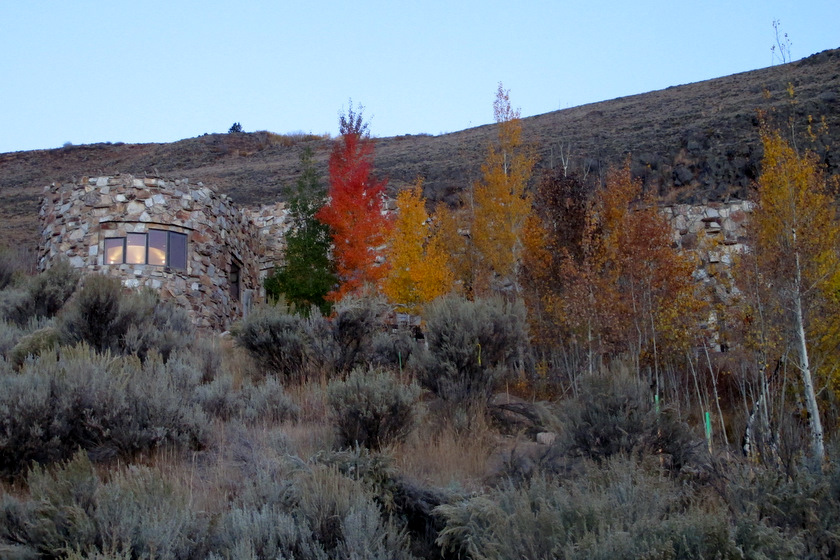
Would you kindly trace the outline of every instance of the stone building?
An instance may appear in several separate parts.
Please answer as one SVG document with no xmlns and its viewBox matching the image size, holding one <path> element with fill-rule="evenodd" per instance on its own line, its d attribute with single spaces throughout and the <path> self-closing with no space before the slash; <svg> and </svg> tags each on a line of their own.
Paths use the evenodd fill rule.
<svg viewBox="0 0 840 560">
<path fill-rule="evenodd" d="M 262 281 L 281 254 L 285 212 L 282 203 L 251 209 L 238 209 L 227 196 L 215 192 L 201 183 L 192 184 L 187 180 L 169 180 L 156 177 L 138 178 L 127 174 L 107 177 L 84 177 L 79 182 L 52 185 L 45 189 L 41 207 L 42 239 L 39 266 L 43 271 L 58 258 L 65 258 L 75 267 L 120 278 L 127 287 L 147 286 L 161 293 L 162 297 L 174 300 L 189 311 L 197 327 L 222 330 L 244 315 L 251 305 L 263 297 Z"/>
</svg>

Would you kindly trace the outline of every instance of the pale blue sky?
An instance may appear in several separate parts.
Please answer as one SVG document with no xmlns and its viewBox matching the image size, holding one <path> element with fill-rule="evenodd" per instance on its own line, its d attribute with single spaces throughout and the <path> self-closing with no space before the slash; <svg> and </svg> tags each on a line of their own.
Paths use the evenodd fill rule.
<svg viewBox="0 0 840 560">
<path fill-rule="evenodd" d="M 0 74 L 2 81 L 0 152 L 59 147 L 66 142 L 168 142 L 212 132 L 224 132 L 237 120 L 246 131 L 337 133 L 337 116 L 350 99 L 364 105 L 373 136 L 451 132 L 492 122 L 492 100 L 499 80 L 511 91 L 512 102 L 527 116 L 770 66 L 774 38 L 772 21 L 777 18 L 790 37 L 793 60 L 840 45 L 840 0 L 738 0 L 693 2 L 665 1 L 437 1 L 306 1 L 0 0 Z"/>
</svg>

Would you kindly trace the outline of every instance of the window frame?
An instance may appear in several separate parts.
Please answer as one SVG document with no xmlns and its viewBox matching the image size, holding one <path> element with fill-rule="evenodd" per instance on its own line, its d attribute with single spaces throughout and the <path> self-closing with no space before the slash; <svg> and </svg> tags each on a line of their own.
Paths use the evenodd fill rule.
<svg viewBox="0 0 840 560">
<path fill-rule="evenodd" d="M 189 238 L 188 234 L 179 232 L 154 228 L 150 228 L 145 232 L 127 232 L 124 236 L 103 238 L 103 265 L 119 265 L 123 264 L 161 267 L 167 270 L 188 270 L 189 257 L 188 252 Z M 165 239 L 164 257 L 165 262 L 161 264 L 150 263 L 150 236 L 151 232 L 164 233 Z M 144 240 L 143 262 L 128 262 L 128 236 L 142 236 Z M 121 261 L 117 262 L 110 262 L 108 257 L 109 244 L 113 250 L 119 246 Z M 179 251 L 178 259 L 173 259 L 173 245 L 183 245 L 183 251 Z M 176 266 L 172 260 L 176 260 L 184 266 Z M 121 240 L 121 244 L 115 244 L 113 240 Z M 176 239 L 179 241 L 173 244 L 172 239 Z"/>
</svg>

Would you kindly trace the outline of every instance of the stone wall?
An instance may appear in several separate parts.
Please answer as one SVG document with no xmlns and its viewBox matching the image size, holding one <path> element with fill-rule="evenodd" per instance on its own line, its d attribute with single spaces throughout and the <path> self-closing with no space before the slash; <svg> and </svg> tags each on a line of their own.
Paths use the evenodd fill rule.
<svg viewBox="0 0 840 560">
<path fill-rule="evenodd" d="M 695 278 L 705 286 L 709 294 L 720 303 L 728 304 L 731 299 L 733 287 L 731 268 L 735 255 L 745 252 L 747 245 L 747 234 L 746 225 L 750 214 L 754 208 L 754 203 L 747 201 L 733 201 L 725 203 L 709 203 L 705 205 L 676 205 L 664 207 L 662 210 L 672 225 L 674 244 L 682 250 L 693 253 L 697 259 L 697 267 L 694 274 Z"/>
<path fill-rule="evenodd" d="M 156 177 L 138 178 L 127 174 L 108 177 L 85 177 L 75 183 L 55 184 L 45 189 L 41 206 L 42 239 L 39 267 L 45 269 L 60 256 L 79 268 L 120 278 L 127 287 L 147 286 L 160 292 L 162 297 L 174 300 L 188 310 L 197 327 L 223 330 L 243 315 L 260 292 L 260 255 L 264 254 L 263 241 L 258 227 L 224 195 L 220 195 L 201 183 L 192 184 L 187 180 L 168 180 Z M 185 269 L 145 264 L 106 264 L 104 244 L 106 238 L 124 237 L 129 233 L 146 233 L 152 229 L 187 234 L 187 260 Z M 238 268 L 240 273 L 238 297 L 231 284 L 231 273 Z"/>
<path fill-rule="evenodd" d="M 288 212 L 283 202 L 258 206 L 257 208 L 244 208 L 245 216 L 257 227 L 262 243 L 262 251 L 259 257 L 259 267 L 260 293 L 261 297 L 265 297 L 263 281 L 270 275 L 276 265 L 282 261 L 285 248 L 285 236 L 289 228 L 288 220 Z"/>
</svg>

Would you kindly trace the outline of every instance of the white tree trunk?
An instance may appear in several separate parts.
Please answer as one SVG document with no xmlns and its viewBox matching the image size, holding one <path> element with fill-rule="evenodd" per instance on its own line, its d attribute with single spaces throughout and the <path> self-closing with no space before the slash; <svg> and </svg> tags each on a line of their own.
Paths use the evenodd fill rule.
<svg viewBox="0 0 840 560">
<path fill-rule="evenodd" d="M 813 452 L 821 466 L 825 458 L 823 430 L 812 377 L 809 362 L 802 305 L 801 268 L 798 252 L 795 256 L 795 287 L 793 297 L 795 335 L 800 359 L 799 367 L 801 372 L 805 395 L 806 407 L 809 415 Z"/>
</svg>

